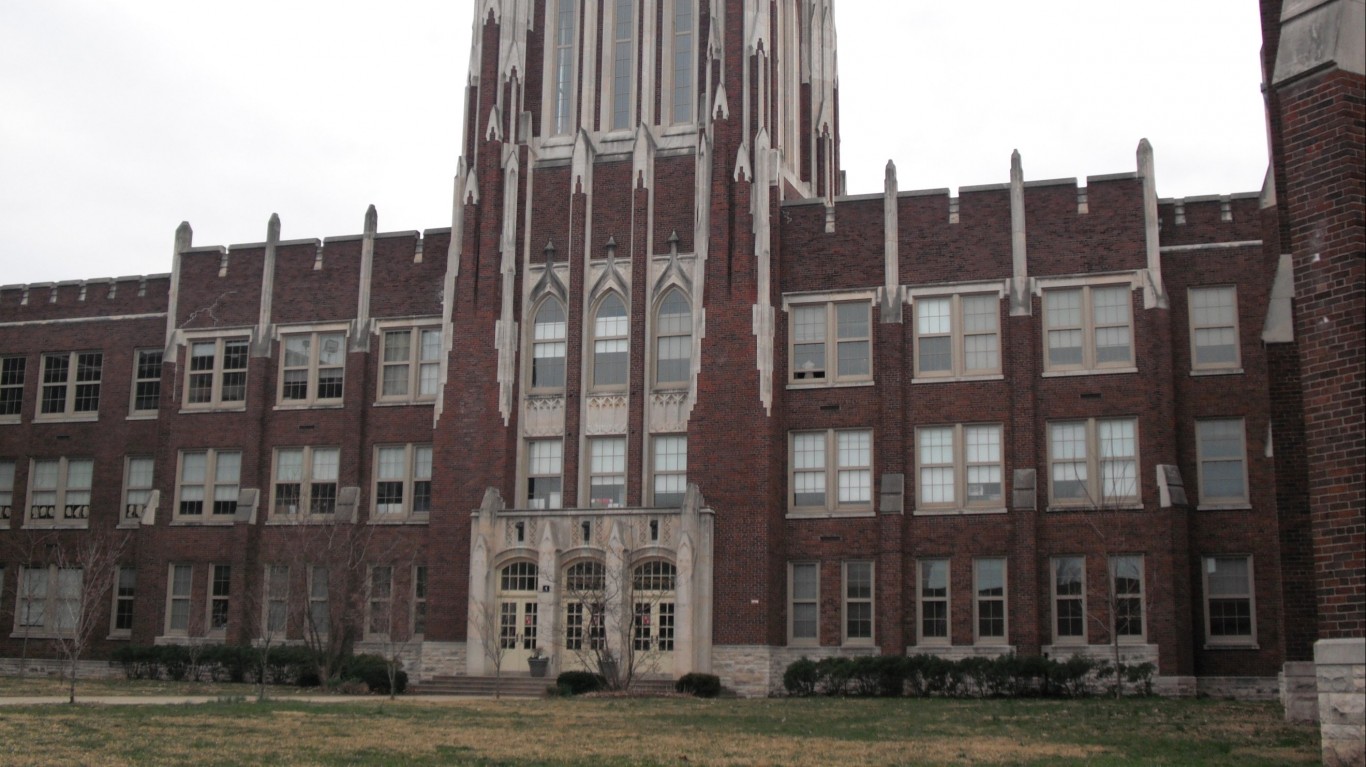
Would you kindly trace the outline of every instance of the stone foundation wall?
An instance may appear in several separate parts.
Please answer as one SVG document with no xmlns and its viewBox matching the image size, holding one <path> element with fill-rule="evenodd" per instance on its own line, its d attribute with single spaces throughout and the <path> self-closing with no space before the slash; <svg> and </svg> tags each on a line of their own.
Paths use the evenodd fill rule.
<svg viewBox="0 0 1366 767">
<path fill-rule="evenodd" d="M 77 679 L 97 679 L 124 678 L 122 666 L 103 660 L 79 661 L 77 668 Z M 25 676 L 57 678 L 65 676 L 68 668 L 66 662 L 58 659 L 36 659 L 30 658 L 23 662 Z M 0 658 L 0 676 L 17 677 L 21 675 L 21 661 L 17 658 Z"/>
<path fill-rule="evenodd" d="M 1317 722 L 1319 716 L 1317 682 L 1315 664 L 1311 662 L 1287 662 L 1279 676 L 1279 695 L 1286 721 L 1291 722 Z"/>
<path fill-rule="evenodd" d="M 425 681 L 437 676 L 452 676 L 466 673 L 467 667 L 466 663 L 467 647 L 465 642 L 423 642 L 420 661 L 416 667 L 418 671 L 414 681 Z"/>
<path fill-rule="evenodd" d="M 1319 716 L 1321 725 L 1323 760 L 1324 767 L 1361 767 L 1366 761 L 1366 638 L 1321 640 L 1315 644 L 1315 652 Z"/>
<path fill-rule="evenodd" d="M 1280 684 L 1277 677 L 1233 677 L 1203 676 L 1197 678 L 1197 693 L 1208 697 L 1248 701 L 1274 701 L 1280 698 Z"/>
</svg>

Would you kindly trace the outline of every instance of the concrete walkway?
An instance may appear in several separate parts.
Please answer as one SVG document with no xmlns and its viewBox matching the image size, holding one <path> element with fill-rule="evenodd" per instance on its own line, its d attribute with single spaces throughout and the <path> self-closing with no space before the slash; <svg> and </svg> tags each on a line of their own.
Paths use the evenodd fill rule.
<svg viewBox="0 0 1366 767">
<path fill-rule="evenodd" d="M 227 699 L 235 699 L 235 696 L 192 695 L 182 696 L 92 696 L 77 694 L 77 705 L 104 705 L 117 706 L 140 705 L 193 705 L 217 702 Z M 326 695 L 268 697 L 269 702 L 300 702 L 314 704 L 388 702 L 388 696 Z M 0 707 L 18 707 L 56 705 L 67 705 L 67 696 L 17 696 L 13 697 L 0 697 Z M 396 700 L 401 702 L 446 703 L 474 700 L 494 700 L 490 697 L 447 695 L 401 695 Z M 244 702 L 255 702 L 255 696 L 246 696 Z"/>
</svg>

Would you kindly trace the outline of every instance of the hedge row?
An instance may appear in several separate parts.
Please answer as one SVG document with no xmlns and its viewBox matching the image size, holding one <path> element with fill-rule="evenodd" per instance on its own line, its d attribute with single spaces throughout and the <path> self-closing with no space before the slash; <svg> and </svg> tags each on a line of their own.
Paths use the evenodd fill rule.
<svg viewBox="0 0 1366 767">
<path fill-rule="evenodd" d="M 826 658 L 816 661 L 803 658 L 791 664 L 784 673 L 783 682 L 787 694 L 801 696 L 814 694 L 889 697 L 911 696 L 972 697 L 1081 697 L 1103 691 L 1113 693 L 1117 678 L 1120 688 L 1136 694 L 1151 694 L 1155 668 L 1152 663 L 1119 664 L 1118 670 L 1108 661 L 1098 662 L 1078 655 L 1063 661 L 1040 657 L 1009 654 L 993 658 L 975 657 L 953 660 L 923 654 L 912 656 L 870 656 Z"/>
<path fill-rule="evenodd" d="M 169 679 L 175 681 L 260 682 L 263 675 L 268 684 L 301 687 L 320 686 L 318 654 L 306 647 L 295 645 L 281 645 L 268 649 L 263 669 L 260 648 L 246 645 L 196 644 L 186 645 L 121 646 L 113 652 L 112 661 L 121 665 L 128 679 Z M 362 654 L 344 658 L 334 683 L 361 682 L 372 692 L 386 694 L 390 691 L 386 661 L 382 656 Z M 407 688 L 407 674 L 400 669 L 395 676 L 395 686 L 400 694 Z"/>
</svg>

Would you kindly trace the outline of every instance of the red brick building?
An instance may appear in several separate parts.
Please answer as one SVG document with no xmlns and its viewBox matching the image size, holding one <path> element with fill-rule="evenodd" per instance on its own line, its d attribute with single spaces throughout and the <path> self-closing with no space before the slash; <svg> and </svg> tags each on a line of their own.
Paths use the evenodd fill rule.
<svg viewBox="0 0 1366 767">
<path fill-rule="evenodd" d="M 1027 182 L 1018 155 L 1003 185 L 903 192 L 890 165 L 883 195 L 842 194 L 831 2 L 492 0 L 480 2 L 451 228 L 381 234 L 372 209 L 362 235 L 285 241 L 274 217 L 261 244 L 197 247 L 182 224 L 170 276 L 0 287 L 0 656 L 18 656 L 22 643 L 70 631 L 71 593 L 86 578 L 67 553 L 92 536 L 127 533 L 116 585 L 102 596 L 94 658 L 123 643 L 301 640 L 320 626 L 352 631 L 358 644 L 400 644 L 419 677 L 514 670 L 538 647 L 561 669 L 584 663 L 584 649 L 642 650 L 656 675 L 709 670 L 745 693 L 769 691 L 796 657 L 843 653 L 1108 655 L 1114 638 L 1127 658 L 1155 662 L 1164 689 L 1273 696 L 1283 663 L 1312 657 L 1317 520 L 1312 511 L 1314 432 L 1300 415 L 1306 359 L 1292 316 L 1279 192 L 1159 200 L 1153 150 L 1143 141 L 1127 173 Z"/>
</svg>

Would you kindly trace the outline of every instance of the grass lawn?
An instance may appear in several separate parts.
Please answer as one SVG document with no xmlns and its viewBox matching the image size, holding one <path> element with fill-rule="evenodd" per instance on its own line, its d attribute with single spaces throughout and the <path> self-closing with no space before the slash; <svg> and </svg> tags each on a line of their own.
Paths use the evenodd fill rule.
<svg viewBox="0 0 1366 767">
<path fill-rule="evenodd" d="M 256 685 L 207 682 L 177 682 L 164 680 L 78 679 L 76 693 L 78 702 L 101 696 L 192 696 L 255 697 L 257 690 Z M 23 678 L 0 675 L 0 697 L 46 697 L 59 696 L 64 698 L 69 694 L 68 681 L 57 676 L 37 675 L 31 674 Z M 301 689 L 283 686 L 267 686 L 267 696 L 272 697 L 287 697 L 303 694 L 320 694 L 318 689 Z"/>
<path fill-rule="evenodd" d="M 0 764 L 11 765 L 392 765 L 821 765 L 1238 765 L 1244 767 L 1319 763 L 1317 727 L 1284 724 L 1277 705 L 1195 700 L 1132 699 L 1126 700 L 1020 701 L 776 699 L 764 700 L 625 699 L 621 698 L 427 702 L 399 698 L 328 704 L 282 701 L 263 704 L 228 702 L 191 706 L 48 706 L 28 710 L 0 707 Z"/>
</svg>

